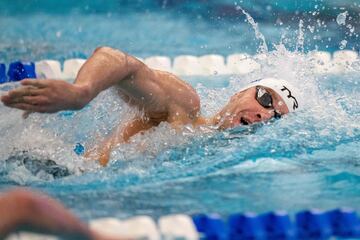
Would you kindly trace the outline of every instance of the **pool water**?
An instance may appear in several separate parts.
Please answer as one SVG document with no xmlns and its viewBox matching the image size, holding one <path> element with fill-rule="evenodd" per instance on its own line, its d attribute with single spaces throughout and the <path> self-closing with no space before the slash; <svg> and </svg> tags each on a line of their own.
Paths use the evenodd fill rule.
<svg viewBox="0 0 360 240">
<path fill-rule="evenodd" d="M 295 45 L 303 43 L 299 39 L 299 22 L 294 20 L 286 26 L 267 23 L 272 17 L 260 20 L 259 29 L 264 35 L 270 50 L 265 53 L 267 58 L 260 61 L 261 69 L 250 74 L 239 76 L 228 76 L 184 77 L 199 93 L 202 103 L 202 112 L 206 117 L 214 114 L 228 101 L 229 97 L 251 80 L 266 76 L 274 76 L 285 78 L 302 88 L 303 109 L 275 121 L 220 132 L 205 128 L 196 129 L 186 125 L 180 132 L 174 131 L 166 122 L 144 135 L 135 136 L 130 143 L 116 148 L 112 155 L 109 167 L 103 168 L 75 154 L 73 148 L 78 142 L 89 148 L 107 134 L 119 123 L 129 120 L 136 112 L 117 98 L 114 88 L 105 91 L 81 111 L 52 114 L 33 114 L 26 120 L 22 120 L 20 111 L 0 106 L 0 132 L 1 136 L 0 159 L 0 189 L 16 186 L 28 186 L 46 192 L 61 201 L 83 219 L 111 216 L 122 218 L 142 214 L 156 217 L 171 213 L 184 213 L 215 212 L 224 215 L 235 212 L 246 211 L 262 212 L 277 209 L 282 209 L 292 212 L 307 208 L 333 209 L 342 205 L 360 210 L 360 100 L 358 96 L 360 71 L 359 62 L 353 63 L 354 71 L 347 74 L 315 74 L 309 57 L 301 52 L 294 51 Z M 9 62 L 20 58 L 26 60 L 38 60 L 48 58 L 62 60 L 72 57 L 87 57 L 97 45 L 109 45 L 126 50 L 138 56 L 165 55 L 172 57 L 181 54 L 198 55 L 212 53 L 227 55 L 235 52 L 256 53 L 260 45 L 251 26 L 241 18 L 222 19 L 215 21 L 204 13 L 196 15 L 193 5 L 189 3 L 177 4 L 175 0 L 170 10 L 147 5 L 147 11 L 138 12 L 137 7 L 122 1 L 127 11 L 116 13 L 108 6 L 94 13 L 95 1 L 86 9 L 64 6 L 56 11 L 45 5 L 44 11 L 20 7 L 18 2 L 11 3 L 7 1 L 7 10 L 1 10 L 0 23 L 4 31 L 0 36 L 0 57 L 3 62 Z M 352 36 L 344 34 L 325 42 L 313 40 L 311 31 L 305 29 L 304 51 L 316 48 L 331 51 L 338 49 L 340 41 L 347 39 L 346 49 L 358 50 L 357 27 Z M 343 26 L 332 20 L 328 20 L 329 33 L 320 28 L 319 36 L 336 35 Z M 351 15 L 358 9 L 358 5 L 344 4 L 333 17 L 348 10 Z M 17 8 L 32 13 L 21 17 L 11 13 Z M 16 87 L 16 83 L 0 86 L 0 95 L 9 89 Z M 57 168 L 52 161 L 67 168 Z M 184 15 L 184 8 L 193 10 Z M 157 26 L 156 31 L 147 31 Z M 266 17 L 268 10 L 262 9 Z M 288 8 L 287 12 L 296 11 Z M 177 11 L 182 14 L 173 15 Z"/>
<path fill-rule="evenodd" d="M 62 60 L 75 57 L 88 57 L 98 45 L 108 45 L 128 52 L 139 57 L 146 57 L 154 55 L 163 55 L 172 57 L 182 54 L 200 55 L 212 53 L 227 55 L 237 52 L 256 53 L 258 49 L 259 43 L 251 26 L 246 22 L 246 18 L 239 7 L 246 10 L 259 24 L 260 31 L 266 38 L 270 50 L 274 49 L 274 45 L 283 42 L 288 49 L 294 50 L 298 44 L 299 22 L 303 21 L 305 50 L 323 50 L 332 52 L 341 48 L 352 49 L 356 51 L 360 49 L 359 33 L 360 11 L 359 3 L 351 0 L 333 1 L 295 1 L 291 3 L 284 0 L 268 1 L 258 0 L 244 1 L 213 0 L 209 1 L 195 0 L 137 0 L 133 1 L 123 0 L 112 0 L 104 2 L 100 0 L 86 1 L 82 0 L 78 1 L 65 0 L 60 3 L 43 0 L 27 2 L 20 0 L 2 0 L 0 4 L 0 60 L 7 62 L 13 61 L 17 59 L 35 61 L 45 59 L 51 59 Z M 346 13 L 345 21 L 338 15 Z"/>
</svg>

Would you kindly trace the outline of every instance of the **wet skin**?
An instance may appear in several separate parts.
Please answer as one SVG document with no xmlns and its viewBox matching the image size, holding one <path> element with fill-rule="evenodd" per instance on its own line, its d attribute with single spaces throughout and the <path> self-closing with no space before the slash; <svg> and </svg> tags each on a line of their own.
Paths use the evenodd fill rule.
<svg viewBox="0 0 360 240">
<path fill-rule="evenodd" d="M 247 125 L 255 123 L 260 122 L 266 121 L 274 117 L 275 111 L 283 115 L 288 113 L 289 111 L 287 107 L 284 103 L 281 97 L 275 92 L 271 89 L 264 87 L 271 95 L 273 102 L 273 108 L 265 108 L 257 101 L 255 97 L 256 93 L 256 87 L 252 87 L 240 92 L 233 95 L 227 105 L 213 118 L 213 123 L 218 125 L 220 129 L 224 129 L 231 128 L 235 127 L 239 125 Z"/>
<path fill-rule="evenodd" d="M 21 87 L 8 92 L 0 98 L 3 104 L 9 107 L 25 110 L 24 117 L 33 112 L 52 113 L 64 110 L 77 110 L 82 108 L 98 95 L 102 91 L 110 87 L 116 87 L 120 97 L 128 104 L 141 110 L 145 115 L 135 117 L 131 122 L 122 123 L 104 140 L 84 155 L 98 160 L 102 165 L 106 165 L 110 157 L 111 149 L 117 144 L 127 142 L 133 135 L 156 126 L 161 122 L 166 121 L 176 128 L 183 125 L 190 124 L 194 126 L 205 125 L 212 125 L 222 129 L 231 128 L 241 124 L 250 124 L 271 119 L 274 115 L 274 110 L 282 114 L 288 113 L 288 109 L 279 95 L 270 89 L 266 89 L 272 94 L 274 109 L 266 109 L 259 104 L 255 97 L 256 91 L 255 87 L 247 89 L 232 96 L 228 104 L 212 118 L 203 118 L 200 113 L 200 98 L 194 89 L 187 83 L 170 73 L 151 69 L 137 59 L 122 52 L 108 47 L 99 47 L 81 68 L 73 84 L 60 80 L 55 81 L 46 79 L 42 80 L 28 79 L 21 81 Z"/>
<path fill-rule="evenodd" d="M 100 240 L 104 240 L 127 239 L 125 238 L 117 238 L 105 236 L 102 234 L 91 230 L 86 224 L 81 221 L 61 204 L 55 200 L 42 194 L 24 189 L 18 188 L 4 193 L 0 192 L 0 239 L 4 239 L 11 233 L 20 231 L 31 232 L 54 235 L 67 239 L 79 239 Z"/>
</svg>

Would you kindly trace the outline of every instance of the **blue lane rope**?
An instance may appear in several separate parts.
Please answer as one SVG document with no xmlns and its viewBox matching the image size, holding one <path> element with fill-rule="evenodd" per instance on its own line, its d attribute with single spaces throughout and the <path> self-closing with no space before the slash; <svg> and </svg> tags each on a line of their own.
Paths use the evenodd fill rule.
<svg viewBox="0 0 360 240">
<path fill-rule="evenodd" d="M 0 64 L 0 84 L 8 82 L 7 81 L 6 72 L 6 68 L 5 64 L 1 63 Z"/>
<path fill-rule="evenodd" d="M 331 211 L 307 210 L 297 213 L 293 222 L 290 217 L 286 212 L 282 211 L 271 212 L 259 215 L 252 213 L 242 213 L 230 215 L 225 222 L 219 215 L 211 215 L 201 214 L 192 216 L 193 221 L 197 229 L 197 231 L 201 233 L 202 239 L 217 240 L 231 240 L 250 239 L 254 240 L 273 239 L 291 240 L 300 239 L 329 239 L 332 237 L 360 239 L 360 220 L 354 210 L 343 208 L 339 208 Z"/>
<path fill-rule="evenodd" d="M 8 82 L 14 82 L 22 80 L 26 78 L 36 78 L 35 64 L 32 62 L 27 62 L 15 61 L 17 62 L 13 62 L 9 65 L 7 73 L 6 72 L 6 67 L 4 63 L 0 63 L 0 84 L 2 84 Z"/>
<path fill-rule="evenodd" d="M 26 78 L 36 78 L 35 68 L 35 64 L 32 62 L 24 62 L 16 61 L 18 62 L 14 62 L 9 65 L 8 74 L 9 80 L 12 81 L 19 81 Z"/>
</svg>

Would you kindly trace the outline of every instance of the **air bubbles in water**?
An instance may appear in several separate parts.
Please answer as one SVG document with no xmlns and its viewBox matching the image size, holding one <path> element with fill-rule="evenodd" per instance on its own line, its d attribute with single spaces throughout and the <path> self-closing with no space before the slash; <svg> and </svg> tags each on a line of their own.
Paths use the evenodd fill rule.
<svg viewBox="0 0 360 240">
<path fill-rule="evenodd" d="M 62 36 L 62 31 L 57 31 L 56 33 L 56 37 L 59 38 Z"/>
<path fill-rule="evenodd" d="M 339 49 L 340 48 L 342 50 L 346 48 L 348 42 L 346 41 L 348 40 L 342 40 L 340 43 Z"/>
<path fill-rule="evenodd" d="M 346 27 L 349 29 L 350 35 L 354 33 L 355 29 L 355 27 L 350 24 L 349 23 Z"/>
<path fill-rule="evenodd" d="M 311 25 L 307 26 L 307 27 L 311 33 L 314 33 L 315 29 L 315 26 L 309 26 Z"/>
<path fill-rule="evenodd" d="M 348 12 L 346 11 L 342 13 L 341 13 L 337 16 L 336 20 L 339 25 L 345 25 L 346 23 L 346 19 L 348 15 Z"/>
</svg>

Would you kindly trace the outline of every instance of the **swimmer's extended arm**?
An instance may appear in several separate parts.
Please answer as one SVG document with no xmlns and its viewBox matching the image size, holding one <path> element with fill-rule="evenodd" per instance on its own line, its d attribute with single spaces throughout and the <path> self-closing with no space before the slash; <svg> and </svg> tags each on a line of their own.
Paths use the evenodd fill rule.
<svg viewBox="0 0 360 240">
<path fill-rule="evenodd" d="M 100 239 L 104 240 L 109 238 L 103 236 L 90 230 L 87 225 L 83 223 L 59 203 L 49 197 L 36 193 L 21 189 L 17 189 L 0 196 L 0 239 L 4 239 L 6 236 L 15 231 L 28 231 L 59 236 L 60 236 L 66 239 Z"/>
<path fill-rule="evenodd" d="M 80 70 L 74 84 L 67 83 L 66 81 L 42 80 L 26 79 L 21 81 L 22 87 L 10 91 L 5 95 L 0 98 L 6 106 L 16 108 L 30 112 L 52 113 L 63 110 L 74 110 L 81 109 L 102 91 L 129 78 L 133 78 L 141 67 L 146 66 L 135 58 L 117 50 L 106 47 L 100 47 L 94 51 L 94 53 L 85 63 Z"/>
</svg>

